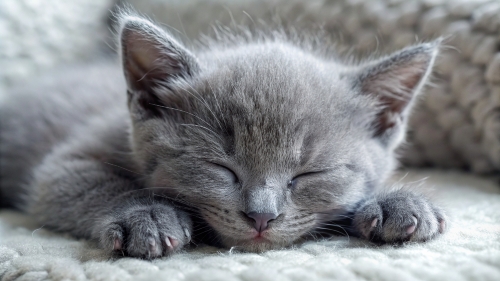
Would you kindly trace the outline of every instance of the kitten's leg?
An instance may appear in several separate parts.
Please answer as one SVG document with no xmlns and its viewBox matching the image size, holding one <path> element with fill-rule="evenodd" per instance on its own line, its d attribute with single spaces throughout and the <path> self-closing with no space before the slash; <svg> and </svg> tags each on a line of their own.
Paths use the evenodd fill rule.
<svg viewBox="0 0 500 281">
<path fill-rule="evenodd" d="M 28 211 L 32 214 L 45 226 L 60 231 L 69 232 L 78 237 L 83 237 L 98 240 L 103 248 L 107 250 L 119 250 L 131 256 L 147 258 L 153 258 L 165 255 L 181 248 L 190 241 L 192 230 L 192 224 L 188 214 L 174 207 L 172 203 L 154 196 L 151 191 L 141 190 L 136 179 L 106 164 L 101 160 L 94 159 L 90 157 L 68 153 L 50 155 L 35 172 L 34 193 L 28 205 Z"/>
<path fill-rule="evenodd" d="M 363 201 L 354 213 L 352 224 L 355 234 L 366 239 L 376 242 L 387 243 L 409 241 L 425 241 L 433 238 L 443 233 L 446 229 L 446 217 L 444 212 L 423 196 L 406 190 L 393 191 L 393 192 L 378 194 Z"/>
</svg>

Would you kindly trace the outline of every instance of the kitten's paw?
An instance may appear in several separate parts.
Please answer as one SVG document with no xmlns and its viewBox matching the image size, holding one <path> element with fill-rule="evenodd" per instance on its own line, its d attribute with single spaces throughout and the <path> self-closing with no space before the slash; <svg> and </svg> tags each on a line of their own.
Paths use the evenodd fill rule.
<svg viewBox="0 0 500 281">
<path fill-rule="evenodd" d="M 447 220 L 444 213 L 423 196 L 407 191 L 400 190 L 379 196 L 366 202 L 356 211 L 353 222 L 354 227 L 363 238 L 376 242 L 385 243 L 412 241 L 425 241 L 433 238 L 442 233 L 446 230 L 446 224 Z"/>
<path fill-rule="evenodd" d="M 122 252 L 130 256 L 150 259 L 168 255 L 180 249 L 185 245 L 190 242 L 192 230 L 192 223 L 189 217 L 185 212 L 168 205 L 157 203 L 150 205 L 134 205 L 124 209 L 102 223 L 99 233 L 100 241 L 103 248 Z"/>
</svg>

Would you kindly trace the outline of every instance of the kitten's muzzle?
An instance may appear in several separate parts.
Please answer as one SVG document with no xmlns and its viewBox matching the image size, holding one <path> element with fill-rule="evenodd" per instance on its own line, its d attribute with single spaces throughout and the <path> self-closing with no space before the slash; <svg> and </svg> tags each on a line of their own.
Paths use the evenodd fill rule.
<svg viewBox="0 0 500 281">
<path fill-rule="evenodd" d="M 266 213 L 248 212 L 250 213 L 245 213 L 246 216 L 254 221 L 253 225 L 256 230 L 260 233 L 261 233 L 268 228 L 268 222 L 275 220 L 278 216 L 278 214 L 272 213 Z"/>
</svg>

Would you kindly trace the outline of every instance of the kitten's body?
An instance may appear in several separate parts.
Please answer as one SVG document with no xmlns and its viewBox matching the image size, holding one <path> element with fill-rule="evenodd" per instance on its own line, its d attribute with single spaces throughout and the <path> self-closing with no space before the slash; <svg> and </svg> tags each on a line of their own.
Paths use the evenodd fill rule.
<svg viewBox="0 0 500 281">
<path fill-rule="evenodd" d="M 34 169 L 42 163 L 43 159 L 55 149 L 65 143 L 76 134 L 81 134 L 103 140 L 100 136 L 92 135 L 93 126 L 88 124 L 97 118 L 100 123 L 119 128 L 129 127 L 130 123 L 126 106 L 126 96 L 122 93 L 126 90 L 123 74 L 115 62 L 111 61 L 107 63 L 98 63 L 64 68 L 36 78 L 23 85 L 19 85 L 12 90 L 0 106 L 0 153 L 1 157 L 0 168 L 1 187 L 0 192 L 2 205 L 23 208 L 31 192 Z M 119 119 L 118 123 L 114 120 L 109 123 L 109 119 Z M 127 144 L 127 137 L 122 141 Z"/>
<path fill-rule="evenodd" d="M 429 239 L 444 230 L 444 218 L 441 212 L 424 199 L 409 192 L 397 192 L 387 195 L 373 196 L 374 188 L 382 185 L 394 167 L 393 151 L 402 138 L 411 96 L 420 90 L 432 65 L 437 47 L 431 44 L 418 46 L 362 68 L 349 68 L 285 40 L 272 38 L 213 46 L 193 55 L 168 35 L 144 20 L 132 17 L 124 20 L 121 37 L 123 65 L 126 79 L 121 78 L 119 67 L 111 63 L 91 66 L 57 76 L 47 85 L 36 85 L 10 94 L 0 109 L 1 197 L 5 203 L 19 202 L 18 206 L 33 214 L 46 226 L 81 237 L 99 239 L 104 248 L 127 251 L 132 256 L 157 257 L 180 248 L 190 240 L 193 230 L 190 215 L 209 224 L 223 246 L 239 246 L 247 250 L 262 250 L 288 245 L 319 227 L 339 213 L 352 214 L 352 232 L 363 237 L 386 242 Z M 206 230 L 194 228 L 195 235 Z"/>
</svg>

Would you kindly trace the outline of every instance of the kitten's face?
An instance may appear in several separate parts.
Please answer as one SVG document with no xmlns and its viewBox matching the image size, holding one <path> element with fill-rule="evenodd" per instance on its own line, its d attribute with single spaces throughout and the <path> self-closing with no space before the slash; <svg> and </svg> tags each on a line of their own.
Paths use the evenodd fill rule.
<svg viewBox="0 0 500 281">
<path fill-rule="evenodd" d="M 392 150 L 401 137 L 402 127 L 394 117 L 397 111 L 388 116 L 380 113 L 380 101 L 370 95 L 364 94 L 366 83 L 375 83 L 371 87 L 390 87 L 373 81 L 374 77 L 349 70 L 334 62 L 322 60 L 285 43 L 246 44 L 238 47 L 201 54 L 196 58 L 171 41 L 145 46 L 145 40 L 130 42 L 135 35 L 132 26 L 122 32 L 125 71 L 129 85 L 129 104 L 134 122 L 133 144 L 138 158 L 150 178 L 149 186 L 162 188 L 168 196 L 193 208 L 219 235 L 220 241 L 227 247 L 237 246 L 249 251 L 259 251 L 288 245 L 319 227 L 336 212 L 348 209 L 384 180 L 393 167 Z M 158 52 L 163 61 L 151 54 L 161 44 L 178 53 L 175 57 Z M 148 61 L 155 64 L 160 61 L 169 68 L 160 73 L 157 66 L 148 68 Z M 259 224 L 254 214 L 266 214 L 265 224 Z M 382 67 L 375 64 L 373 72 Z M 139 53 L 147 47 L 147 54 Z M 382 68 L 383 75 L 389 70 Z M 415 83 L 421 83 L 422 76 Z"/>
</svg>

